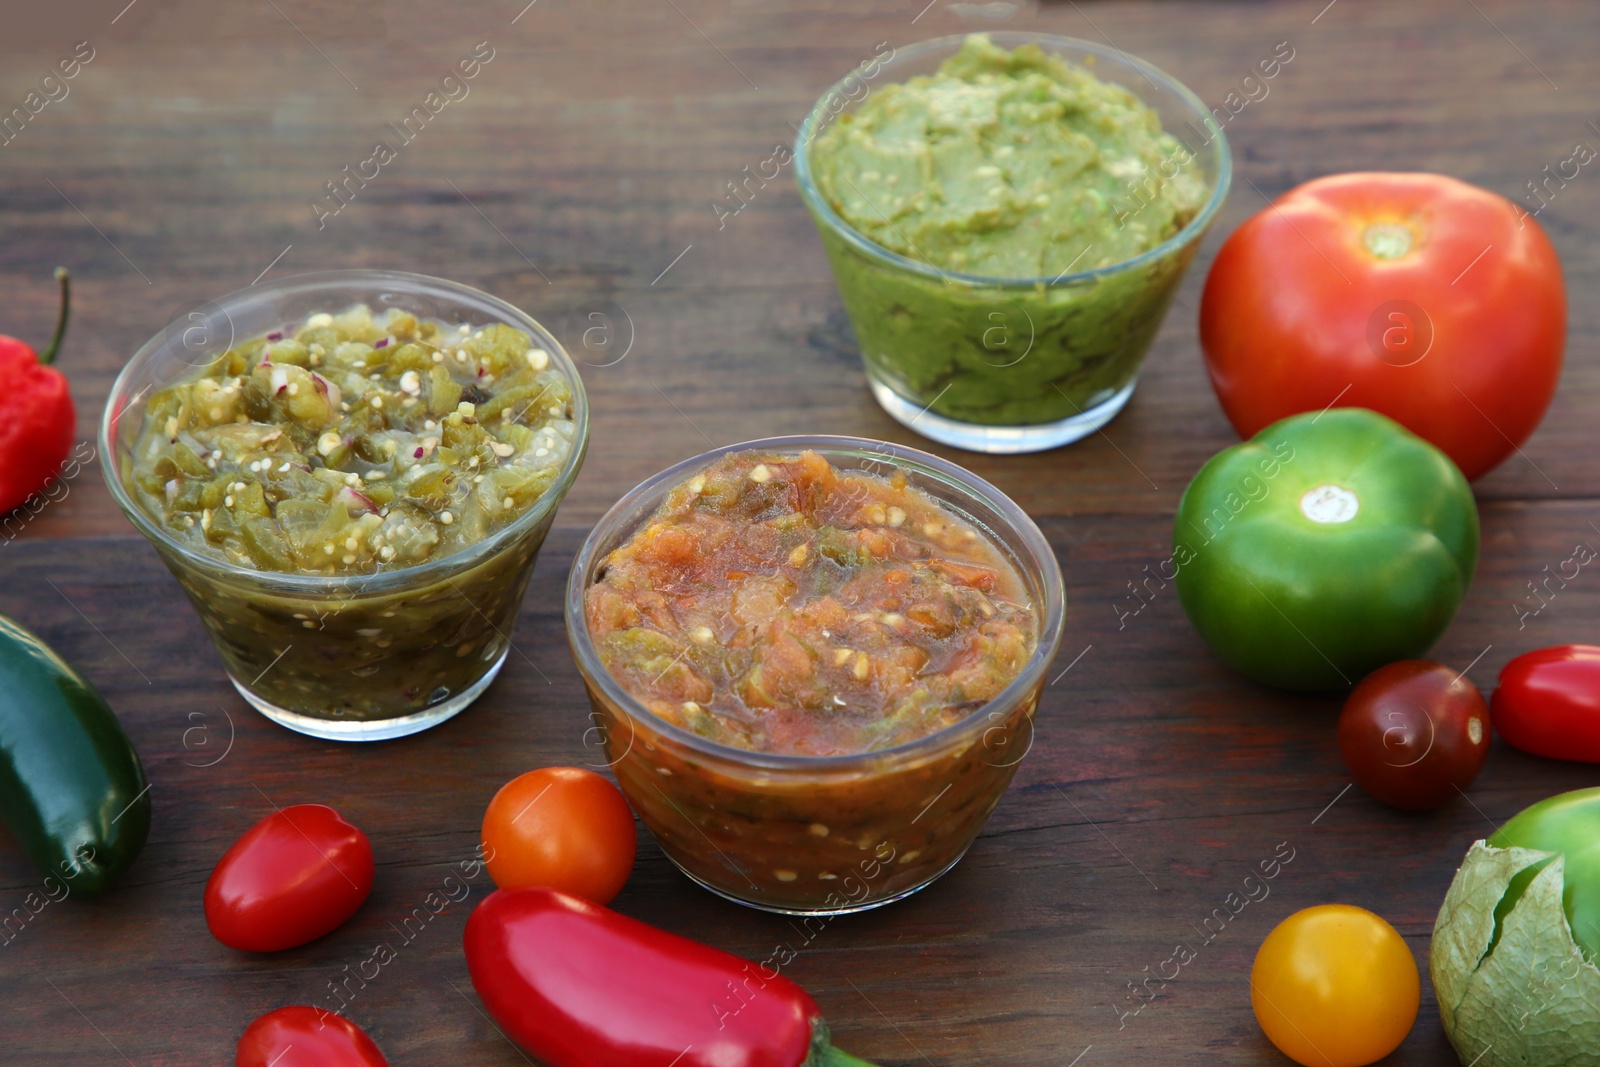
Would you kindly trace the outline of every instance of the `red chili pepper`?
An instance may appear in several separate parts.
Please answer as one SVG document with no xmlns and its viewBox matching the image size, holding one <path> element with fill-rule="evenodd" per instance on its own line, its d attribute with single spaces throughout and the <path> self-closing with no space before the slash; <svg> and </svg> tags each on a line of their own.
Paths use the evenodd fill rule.
<svg viewBox="0 0 1600 1067">
<path fill-rule="evenodd" d="M 75 411 L 64 375 L 48 365 L 55 358 L 65 331 L 69 304 L 69 282 L 65 267 L 55 271 L 61 288 L 61 302 L 55 334 L 42 356 L 16 338 L 0 335 L 0 515 L 10 511 L 47 486 L 66 461 L 75 429 Z"/>
<path fill-rule="evenodd" d="M 1499 672 L 1500 685 L 1492 696 L 1490 716 L 1496 731 L 1506 743 L 1527 753 L 1558 759 L 1600 763 L 1600 647 L 1588 645 L 1560 645 L 1533 651 L 1514 658 Z"/>
<path fill-rule="evenodd" d="M 516 1044 L 552 1067 L 873 1067 L 829 1044 L 828 1029 L 811 997 L 771 966 L 750 963 L 716 949 L 670 934 L 592 903 L 546 888 L 525 888 L 492 892 L 472 913 L 465 930 L 465 949 L 471 980 L 492 1017 Z"/>
</svg>

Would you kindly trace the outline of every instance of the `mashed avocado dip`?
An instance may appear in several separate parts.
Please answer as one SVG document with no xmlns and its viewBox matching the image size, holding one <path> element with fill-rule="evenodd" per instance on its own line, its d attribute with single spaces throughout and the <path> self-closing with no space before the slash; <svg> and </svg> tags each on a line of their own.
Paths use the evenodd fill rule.
<svg viewBox="0 0 1600 1067">
<path fill-rule="evenodd" d="M 811 205 L 871 374 L 898 395 L 949 419 L 998 427 L 1063 421 L 1101 404 L 1131 382 L 1195 247 L 1194 241 L 1137 267 L 1058 282 L 1058 278 L 1121 264 L 1169 240 L 1199 214 L 1213 191 L 1197 157 L 1161 127 L 1158 115 L 1132 92 L 1028 43 L 1011 51 L 975 34 L 934 73 L 880 88 L 801 147 L 814 188 Z M 847 231 L 926 268 L 910 267 L 847 238 Z"/>
</svg>

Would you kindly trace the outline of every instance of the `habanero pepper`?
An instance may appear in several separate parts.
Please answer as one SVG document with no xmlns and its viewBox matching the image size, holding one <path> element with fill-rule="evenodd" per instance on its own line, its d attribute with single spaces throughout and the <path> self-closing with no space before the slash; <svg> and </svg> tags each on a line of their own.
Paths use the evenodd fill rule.
<svg viewBox="0 0 1600 1067">
<path fill-rule="evenodd" d="M 57 354 L 65 331 L 69 307 L 69 278 L 64 267 L 55 271 L 62 295 L 54 337 L 41 355 L 17 338 L 0 335 L 0 514 L 6 514 L 47 486 L 65 462 L 75 431 L 75 411 L 64 375 L 49 365 Z"/>
<path fill-rule="evenodd" d="M 799 987 L 767 966 L 757 965 L 560 892 L 538 887 L 495 891 L 476 908 L 465 926 L 465 951 L 471 979 L 491 1016 L 514 1042 L 552 1067 L 874 1067 L 833 1047 L 815 1001 Z"/>
</svg>

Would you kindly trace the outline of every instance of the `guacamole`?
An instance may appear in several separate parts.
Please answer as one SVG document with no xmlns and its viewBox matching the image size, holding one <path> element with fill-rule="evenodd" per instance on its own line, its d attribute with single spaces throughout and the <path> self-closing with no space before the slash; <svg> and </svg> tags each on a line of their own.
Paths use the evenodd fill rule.
<svg viewBox="0 0 1600 1067">
<path fill-rule="evenodd" d="M 1009 51 L 975 34 L 934 73 L 881 87 L 802 146 L 819 202 L 811 203 L 871 375 L 914 404 L 956 421 L 1001 426 L 1039 424 L 1070 418 L 1107 400 L 1132 381 L 1196 246 L 1194 240 L 1139 267 L 1063 282 L 1056 279 L 1125 263 L 1172 238 L 1200 213 L 1212 191 L 1196 155 L 1161 128 L 1158 115 L 1132 92 L 1030 44 Z M 850 242 L 838 224 L 879 247 L 932 269 L 918 272 Z"/>
</svg>

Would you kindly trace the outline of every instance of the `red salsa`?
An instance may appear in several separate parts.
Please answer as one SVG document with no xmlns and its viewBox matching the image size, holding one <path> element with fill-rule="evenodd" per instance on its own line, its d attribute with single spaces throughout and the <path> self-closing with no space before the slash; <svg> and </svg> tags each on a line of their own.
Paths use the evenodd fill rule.
<svg viewBox="0 0 1600 1067">
<path fill-rule="evenodd" d="M 825 756 L 869 752 L 920 739 L 967 717 L 1015 680 L 1035 648 L 1038 623 L 1017 570 L 988 537 L 895 471 L 891 476 L 836 469 L 822 456 L 810 451 L 790 455 L 731 453 L 671 491 L 651 518 L 607 558 L 585 600 L 588 629 L 605 668 L 654 715 L 720 743 L 764 753 Z"/>
</svg>

